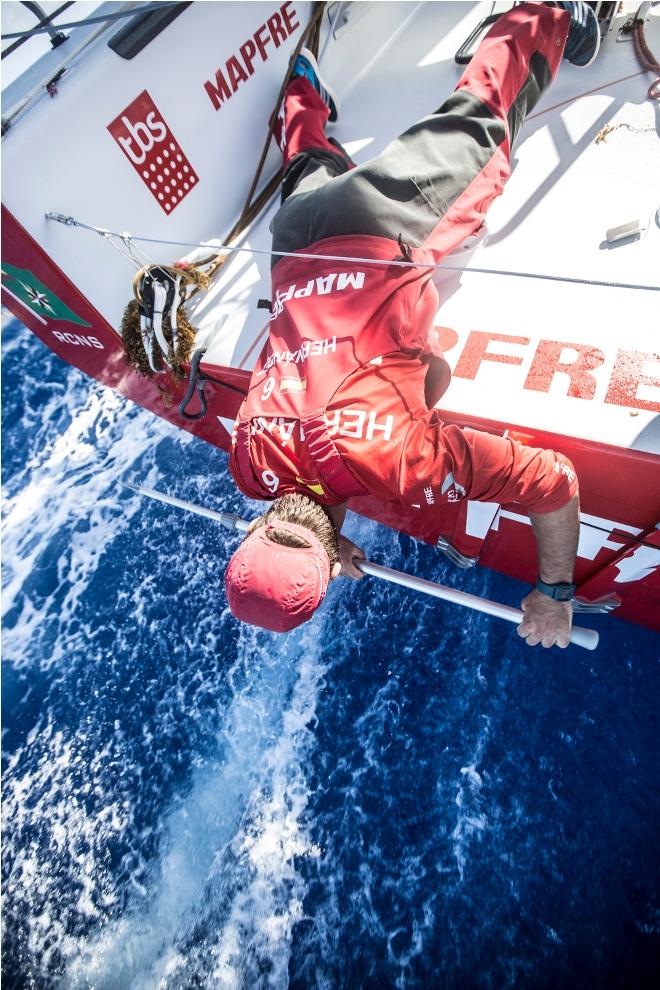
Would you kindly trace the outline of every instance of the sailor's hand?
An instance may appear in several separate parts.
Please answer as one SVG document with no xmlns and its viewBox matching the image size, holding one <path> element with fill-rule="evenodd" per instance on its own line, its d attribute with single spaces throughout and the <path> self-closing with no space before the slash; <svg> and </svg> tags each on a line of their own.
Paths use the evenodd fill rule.
<svg viewBox="0 0 660 990">
<path fill-rule="evenodd" d="M 339 534 L 339 551 L 341 567 L 340 576 L 348 577 L 357 580 L 365 576 L 354 564 L 354 560 L 365 560 L 366 556 L 363 550 L 357 546 L 344 536 Z"/>
<path fill-rule="evenodd" d="M 570 602 L 561 602 L 553 600 L 535 589 L 522 601 L 521 606 L 524 613 L 524 617 L 518 629 L 518 635 L 525 639 L 528 645 L 534 646 L 540 643 L 543 647 L 551 647 L 555 645 L 564 648 L 569 645 L 572 620 L 572 606 Z"/>
</svg>

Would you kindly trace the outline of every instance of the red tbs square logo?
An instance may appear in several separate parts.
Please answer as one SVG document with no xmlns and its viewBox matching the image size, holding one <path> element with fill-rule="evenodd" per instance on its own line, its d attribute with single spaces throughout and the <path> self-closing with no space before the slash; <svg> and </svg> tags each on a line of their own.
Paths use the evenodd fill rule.
<svg viewBox="0 0 660 990">
<path fill-rule="evenodd" d="M 199 181 L 198 177 L 146 89 L 108 126 L 108 130 L 123 152 L 166 213 L 171 213 L 178 204 Z"/>
</svg>

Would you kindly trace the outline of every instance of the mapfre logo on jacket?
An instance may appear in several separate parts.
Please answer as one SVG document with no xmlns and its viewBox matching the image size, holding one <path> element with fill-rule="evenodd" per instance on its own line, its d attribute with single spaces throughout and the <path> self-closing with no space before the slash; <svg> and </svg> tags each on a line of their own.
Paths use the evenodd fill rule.
<svg viewBox="0 0 660 990">
<path fill-rule="evenodd" d="M 200 180 L 148 92 L 144 91 L 108 125 L 108 130 L 130 163 L 166 214 L 170 214 Z"/>
<path fill-rule="evenodd" d="M 365 280 L 365 273 L 361 271 L 356 272 L 348 272 L 332 273 L 310 279 L 302 285 L 292 284 L 285 290 L 277 289 L 274 295 L 271 312 L 271 320 L 276 319 L 284 310 L 286 304 L 293 299 L 304 299 L 314 296 L 324 296 L 334 293 L 343 292 L 349 288 L 360 291 L 364 286 Z"/>
</svg>

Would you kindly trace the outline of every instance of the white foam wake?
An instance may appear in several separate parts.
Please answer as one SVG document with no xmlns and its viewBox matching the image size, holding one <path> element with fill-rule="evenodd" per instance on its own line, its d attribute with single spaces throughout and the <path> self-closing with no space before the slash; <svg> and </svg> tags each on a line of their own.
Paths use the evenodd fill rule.
<svg viewBox="0 0 660 990">
<path fill-rule="evenodd" d="M 166 436 L 175 434 L 171 425 L 129 405 L 115 392 L 81 380 L 78 371 L 71 371 L 64 391 L 56 390 L 41 412 L 42 443 L 36 446 L 23 471 L 11 479 L 11 492 L 3 499 L 3 618 L 13 611 L 12 621 L 4 626 L 3 656 L 18 665 L 25 661 L 24 644 L 36 636 L 44 616 L 51 613 L 54 595 L 67 588 L 57 607 L 59 625 L 63 626 L 74 616 L 79 599 L 106 548 L 121 533 L 140 506 L 138 500 L 121 500 L 118 482 Z M 57 579 L 49 594 L 35 602 L 28 590 L 30 577 L 44 560 L 50 565 L 52 554 L 57 553 Z M 52 652 L 41 658 L 42 667 L 57 663 L 61 657 L 57 638 Z M 52 427 L 52 422 L 66 410 L 70 421 L 62 434 Z M 156 475 L 148 474 L 153 484 Z"/>
<path fill-rule="evenodd" d="M 193 773 L 191 785 L 164 822 L 162 854 L 154 868 L 149 890 L 137 891 L 133 906 L 89 938 L 64 940 L 64 954 L 68 961 L 62 987 L 107 990 L 142 990 L 189 985 L 191 971 L 202 975 L 205 985 L 232 988 L 286 985 L 292 927 L 301 916 L 304 886 L 294 862 L 296 858 L 317 855 L 303 822 L 308 793 L 304 769 L 314 738 L 308 726 L 313 720 L 323 666 L 318 658 L 323 619 L 319 616 L 312 624 L 284 640 L 245 628 L 240 637 L 238 657 L 229 676 L 235 687 L 225 712 L 221 713 L 216 755 Z M 200 932 L 197 949 L 190 933 Z"/>
</svg>

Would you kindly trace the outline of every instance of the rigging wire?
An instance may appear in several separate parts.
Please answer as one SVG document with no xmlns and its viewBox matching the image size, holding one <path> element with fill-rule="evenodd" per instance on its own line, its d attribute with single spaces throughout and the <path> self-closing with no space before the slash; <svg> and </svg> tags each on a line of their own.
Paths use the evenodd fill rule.
<svg viewBox="0 0 660 990">
<path fill-rule="evenodd" d="M 39 27 L 45 27 L 52 26 L 52 21 L 67 9 L 74 5 L 74 0 L 69 0 L 69 2 L 65 2 L 53 12 L 39 21 Z M 0 58 L 3 60 L 29 40 L 29 34 L 20 38 L 11 45 L 2 51 Z"/>
<path fill-rule="evenodd" d="M 115 242 L 111 235 L 101 235 L 113 249 L 120 253 L 125 260 L 126 260 L 138 270 L 141 266 L 138 265 L 134 257 L 127 250 L 122 248 L 119 244 Z"/>
<path fill-rule="evenodd" d="M 154 3 L 147 6 L 139 7 L 126 11 L 117 12 L 113 14 L 91 16 L 82 20 L 63 24 L 52 25 L 50 23 L 25 31 L 7 33 L 0 36 L 0 40 L 8 40 L 18 38 L 26 40 L 31 37 L 48 31 L 50 27 L 55 26 L 59 30 L 65 30 L 96 23 L 103 23 L 140 14 L 146 14 L 178 5 L 179 0 L 162 0 L 162 2 Z M 59 13 L 57 12 L 49 17 L 49 23 Z"/>
<path fill-rule="evenodd" d="M 139 248 L 133 241 L 129 232 L 124 232 L 121 236 L 121 240 L 130 256 L 137 269 L 140 270 L 151 265 L 157 265 L 155 259 L 143 248 Z"/>
<path fill-rule="evenodd" d="M 369 265 L 473 273 L 525 278 L 565 283 L 645 291 L 660 291 L 660 285 L 652 285 L 607 281 L 541 273 L 483 268 L 470 268 L 443 262 L 439 264 L 358 257 L 343 255 L 329 255 L 300 252 L 289 252 L 221 244 L 215 249 L 220 253 L 246 253 L 263 256 L 285 257 L 325 261 L 350 262 Z M 111 231 L 79 221 L 72 217 L 50 211 L 45 214 L 46 219 L 97 233 L 105 238 L 118 237 L 126 244 L 133 241 L 169 246 L 195 248 L 209 246 L 205 243 L 161 239 Z"/>
</svg>

